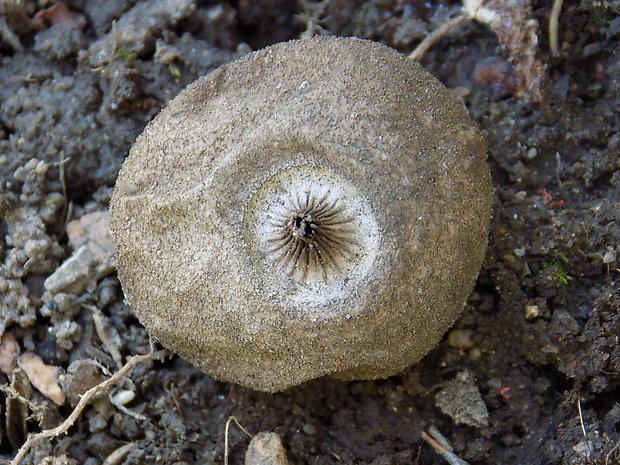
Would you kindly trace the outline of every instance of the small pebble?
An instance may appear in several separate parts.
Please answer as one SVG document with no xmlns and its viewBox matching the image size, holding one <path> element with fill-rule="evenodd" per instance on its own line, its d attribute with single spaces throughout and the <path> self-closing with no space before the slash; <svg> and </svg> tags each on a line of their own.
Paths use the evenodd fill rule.
<svg viewBox="0 0 620 465">
<path fill-rule="evenodd" d="M 55 337 L 57 345 L 66 350 L 71 350 L 75 344 L 81 340 L 83 332 L 83 327 L 75 321 L 62 320 L 54 324 L 54 325 L 50 330 L 50 334 Z"/>
<path fill-rule="evenodd" d="M 65 375 L 60 377 L 59 380 L 71 406 L 76 406 L 82 395 L 89 389 L 103 381 L 103 377 L 98 368 L 90 362 L 85 360 L 77 360 L 70 364 Z M 107 402 L 98 406 L 97 409 L 101 414 L 102 405 L 110 405 Z"/>
<path fill-rule="evenodd" d="M 480 348 L 478 347 L 472 347 L 469 352 L 469 360 L 472 361 L 478 361 L 481 357 L 482 356 L 482 352 Z"/>
<path fill-rule="evenodd" d="M 134 391 L 128 390 L 124 390 L 120 391 L 114 395 L 114 401 L 118 404 L 123 406 L 126 405 L 132 401 L 135 397 L 136 396 Z"/>
<path fill-rule="evenodd" d="M 616 252 L 614 248 L 610 246 L 608 246 L 604 255 L 603 256 L 603 263 L 607 264 L 614 263 L 616 260 Z"/>
<path fill-rule="evenodd" d="M 109 215 L 107 211 L 100 211 L 86 214 L 77 220 L 72 221 L 67 225 L 66 230 L 70 245 L 77 250 L 85 244 L 97 262 L 102 263 L 111 260 L 113 253 L 113 246 L 109 228 Z"/>
<path fill-rule="evenodd" d="M 316 434 L 316 428 L 313 426 L 309 424 L 305 424 L 302 428 L 302 429 L 306 434 L 311 436 Z"/>
<path fill-rule="evenodd" d="M 448 335 L 447 342 L 449 346 L 459 349 L 469 349 L 474 346 L 474 342 L 472 339 L 473 334 L 473 330 L 469 329 L 452 329 Z"/>
<path fill-rule="evenodd" d="M 245 459 L 245 465 L 288 465 L 286 453 L 279 435 L 271 432 L 261 432 L 254 436 L 251 441 L 246 452 Z"/>
<path fill-rule="evenodd" d="M 107 422 L 104 417 L 98 414 L 97 414 L 90 417 L 89 418 L 89 430 L 92 434 L 93 433 L 100 431 L 107 427 Z"/>
<path fill-rule="evenodd" d="M 109 278 L 105 278 L 98 286 L 98 297 L 97 302 L 99 308 L 103 308 L 111 304 L 116 300 L 117 294 L 117 280 Z"/>
<path fill-rule="evenodd" d="M 613 37 L 617 37 L 620 36 L 620 16 L 619 16 L 610 21 L 610 23 L 608 29 L 608 34 Z"/>
<path fill-rule="evenodd" d="M 583 49 L 582 57 L 584 58 L 588 58 L 593 56 L 599 53 L 603 50 L 603 46 L 601 42 L 595 42 L 585 46 Z"/>
<path fill-rule="evenodd" d="M 63 291 L 79 295 L 85 290 L 88 282 L 93 274 L 93 270 L 95 265 L 95 261 L 87 246 L 83 246 L 70 257 L 51 275 L 45 280 L 45 289 L 53 294 Z"/>
<path fill-rule="evenodd" d="M 46 255 L 51 246 L 51 242 L 48 237 L 44 239 L 34 240 L 27 240 L 24 246 L 24 249 L 28 257 L 41 258 L 45 258 Z"/>
<path fill-rule="evenodd" d="M 510 95 L 515 91 L 516 85 L 516 79 L 513 66 L 508 60 L 498 56 L 491 56 L 480 61 L 476 66 L 474 72 L 474 79 L 479 84 L 486 84 L 490 86 L 492 91 L 492 99 L 497 100 Z"/>
<path fill-rule="evenodd" d="M 552 344 L 545 344 L 541 349 L 542 352 L 546 354 L 552 354 L 556 355 L 559 354 L 559 349 L 556 345 Z"/>
<path fill-rule="evenodd" d="M 539 306 L 537 305 L 533 305 L 529 304 L 524 306 L 524 312 L 525 318 L 529 320 L 537 318 L 539 315 Z"/>
</svg>

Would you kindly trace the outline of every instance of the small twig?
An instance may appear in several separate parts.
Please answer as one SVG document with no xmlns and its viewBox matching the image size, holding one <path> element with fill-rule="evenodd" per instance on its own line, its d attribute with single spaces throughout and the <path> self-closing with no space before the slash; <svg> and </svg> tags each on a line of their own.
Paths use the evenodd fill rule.
<svg viewBox="0 0 620 465">
<path fill-rule="evenodd" d="M 60 160 L 55 164 L 59 169 L 59 180 L 61 184 L 63 199 L 62 215 L 63 221 L 63 231 L 65 230 L 68 223 L 70 219 L 72 212 L 72 203 L 69 202 L 68 197 L 68 193 L 66 181 L 65 165 L 71 161 L 71 157 L 64 157 L 64 152 L 60 151 Z"/>
<path fill-rule="evenodd" d="M 133 411 L 127 408 L 123 404 L 119 403 L 116 397 L 117 391 L 113 392 L 111 391 L 108 395 L 109 401 L 119 410 L 127 415 L 132 417 L 140 421 L 148 421 L 147 417 L 139 413 Z"/>
<path fill-rule="evenodd" d="M 409 57 L 417 61 L 421 61 L 425 53 L 437 42 L 446 35 L 449 31 L 469 18 L 467 15 L 461 15 L 451 19 L 436 29 L 430 34 L 410 53 Z"/>
<path fill-rule="evenodd" d="M 558 43 L 558 30 L 559 18 L 563 3 L 563 0 L 554 0 L 553 3 L 549 19 L 549 45 L 552 56 L 559 56 Z"/>
<path fill-rule="evenodd" d="M 71 161 L 71 157 L 62 158 L 64 156 L 64 152 L 62 152 L 60 153 L 61 159 L 57 162 L 56 162 L 52 165 L 57 166 L 62 166 L 67 164 Z"/>
<path fill-rule="evenodd" d="M 419 465 L 422 451 L 422 446 L 418 446 L 417 454 L 414 461 L 413 460 L 413 464 L 418 465 Z"/>
<path fill-rule="evenodd" d="M 229 428 L 231 421 L 234 421 L 237 426 L 251 439 L 252 435 L 240 424 L 234 416 L 230 416 L 225 425 L 224 451 L 224 465 L 228 465 L 228 455 L 229 457 L 228 448 L 228 436 Z"/>
<path fill-rule="evenodd" d="M 24 48 L 20 41 L 18 36 L 11 30 L 7 23 L 4 15 L 0 15 L 0 37 L 18 53 L 24 53 Z"/>
<path fill-rule="evenodd" d="M 84 409 L 98 393 L 107 389 L 116 383 L 121 379 L 133 368 L 139 364 L 155 360 L 162 359 L 167 353 L 166 349 L 144 355 L 136 355 L 130 358 L 125 365 L 112 376 L 106 380 L 86 391 L 81 397 L 77 405 L 69 416 L 61 424 L 54 428 L 42 431 L 36 434 L 29 436 L 25 443 L 21 446 L 13 460 L 9 461 L 9 465 L 18 465 L 34 444 L 42 439 L 56 437 L 67 432 L 79 417 Z"/>
<path fill-rule="evenodd" d="M 454 452 L 449 442 L 439 431 L 435 426 L 430 426 L 428 433 L 423 431 L 421 434 L 422 438 L 440 455 L 451 465 L 469 465 L 468 463 L 457 456 Z"/>
<path fill-rule="evenodd" d="M 331 448 L 329 451 L 330 455 L 332 455 L 337 461 L 341 461 L 341 457 L 334 451 Z"/>
<path fill-rule="evenodd" d="M 561 179 L 560 175 L 562 168 L 562 158 L 560 153 L 556 151 L 556 177 L 559 188 L 562 189 L 563 187 L 563 183 Z"/>
<path fill-rule="evenodd" d="M 326 10 L 328 7 L 331 0 L 324 0 L 319 2 L 313 3 L 307 0 L 300 0 L 301 14 L 297 17 L 305 21 L 306 30 L 300 35 L 300 39 L 310 38 L 319 35 L 321 35 L 326 31 L 320 24 L 321 19 L 324 15 Z"/>
<path fill-rule="evenodd" d="M 91 310 L 96 332 L 108 352 L 116 363 L 119 368 L 122 364 L 122 357 L 118 348 L 118 344 L 120 343 L 120 338 L 117 331 L 108 323 L 106 318 L 102 311 L 94 305 L 88 304 L 82 304 L 81 306 L 86 309 Z"/>
<path fill-rule="evenodd" d="M 174 390 L 175 384 L 174 386 L 174 382 L 171 382 L 169 387 L 164 384 L 163 388 L 170 396 L 174 404 L 177 411 L 181 417 L 185 419 L 185 415 L 180 403 L 177 398 L 177 396 Z"/>
<path fill-rule="evenodd" d="M 609 463 L 609 459 L 614 452 L 620 447 L 620 440 L 606 455 L 605 461 L 605 465 L 608 465 Z"/>
<path fill-rule="evenodd" d="M 117 53 L 120 36 L 118 29 L 117 30 L 116 25 L 117 19 L 113 19 L 111 27 L 112 47 L 108 61 L 108 65 L 114 61 L 116 53 Z"/>
<path fill-rule="evenodd" d="M 96 360 L 92 359 L 87 359 L 85 360 L 81 360 L 82 363 L 86 363 L 94 366 L 100 369 L 104 375 L 108 376 L 112 376 L 112 374 L 106 366 L 105 366 L 100 362 Z M 151 350 L 150 352 L 155 352 L 155 350 Z"/>
<path fill-rule="evenodd" d="M 583 418 L 581 405 L 579 397 L 577 400 L 577 404 L 580 422 L 583 434 L 585 439 L 588 452 L 588 457 L 592 457 L 592 451 L 590 446 L 590 442 L 587 435 L 587 432 Z"/>
<path fill-rule="evenodd" d="M 0 391 L 5 393 L 6 396 L 13 398 L 17 400 L 28 407 L 32 410 L 35 410 L 35 406 L 30 401 L 25 398 L 16 390 L 12 387 L 8 385 L 4 384 L 0 384 Z"/>
<path fill-rule="evenodd" d="M 105 460 L 102 465 L 117 465 L 122 462 L 127 455 L 130 451 L 137 448 L 137 443 L 133 442 L 124 445 L 118 448 L 111 453 Z"/>
<path fill-rule="evenodd" d="M 497 22 L 499 19 L 497 12 L 488 8 L 483 5 L 485 0 L 462 0 L 462 14 L 451 19 L 432 32 L 419 44 L 409 56 L 411 58 L 420 61 L 431 46 L 432 46 L 443 37 L 452 29 L 466 20 L 470 19 L 486 25 L 491 25 Z"/>
</svg>

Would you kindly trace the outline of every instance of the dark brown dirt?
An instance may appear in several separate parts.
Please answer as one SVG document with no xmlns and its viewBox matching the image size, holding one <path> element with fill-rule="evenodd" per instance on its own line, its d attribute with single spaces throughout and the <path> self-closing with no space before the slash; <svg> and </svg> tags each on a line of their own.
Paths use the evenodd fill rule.
<svg viewBox="0 0 620 465">
<path fill-rule="evenodd" d="M 492 78 L 474 80 L 476 65 L 504 62 L 484 59 L 504 53 L 493 32 L 483 25 L 468 21 L 433 47 L 422 64 L 460 95 L 487 136 L 496 197 L 489 250 L 475 290 L 455 328 L 450 338 L 472 336 L 458 344 L 448 337 L 416 366 L 388 380 L 344 383 L 324 378 L 273 396 L 218 382 L 176 357 L 136 368 L 129 379 L 111 392 L 132 391 L 137 395 L 126 407 L 147 417 L 142 420 L 111 405 L 104 397 L 86 409 L 66 437 L 38 443 L 23 463 L 100 464 L 117 448 L 131 442 L 134 446 L 117 464 L 207 464 L 223 462 L 225 421 L 232 415 L 252 434 L 267 430 L 280 433 L 292 464 L 445 464 L 420 435 L 433 424 L 449 439 L 457 455 L 473 464 L 609 464 L 620 463 L 620 296 L 618 255 L 620 251 L 620 2 L 565 2 L 560 19 L 560 57 L 549 57 L 546 28 L 551 2 L 535 2 L 532 15 L 541 23 L 537 58 L 547 66 L 544 100 L 534 106 L 526 95 L 515 97 L 509 65 L 483 74 Z M 370 37 L 407 52 L 459 6 L 454 2 L 332 0 L 329 5 L 275 1 L 216 3 L 179 0 L 172 9 L 162 0 L 143 4 L 127 0 L 67 2 L 68 9 L 84 17 L 37 13 L 49 3 L 26 0 L 20 3 L 0 1 L 0 80 L 0 334 L 0 458 L 11 460 L 27 433 L 54 426 L 68 416 L 80 393 L 105 377 L 101 369 L 83 360 L 93 360 L 114 372 L 118 366 L 108 347 L 118 347 L 123 358 L 149 350 L 148 336 L 125 304 L 115 275 L 93 272 L 77 290 L 51 294 L 42 284 L 73 252 L 65 233 L 65 221 L 106 209 L 117 171 L 131 144 L 149 119 L 190 81 L 254 47 L 296 37 L 304 31 Z M 21 370 L 1 364 L 13 358 L 3 349 L 13 337 L 20 353 L 32 352 L 61 370 L 60 384 L 68 399 L 59 407 L 32 386 Z M 249 439 L 233 425 L 229 435 L 230 464 L 241 464 Z M 101 309 L 108 330 L 102 332 L 83 303 Z M 488 413 L 476 411 L 471 393 L 478 391 Z M 19 410 L 15 390 L 29 400 L 29 408 Z M 453 403 L 438 401 L 440 391 L 453 394 Z"/>
</svg>

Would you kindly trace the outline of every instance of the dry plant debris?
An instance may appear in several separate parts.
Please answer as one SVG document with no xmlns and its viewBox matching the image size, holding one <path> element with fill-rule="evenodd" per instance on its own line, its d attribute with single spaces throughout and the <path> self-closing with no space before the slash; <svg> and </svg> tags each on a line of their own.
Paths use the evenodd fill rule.
<svg viewBox="0 0 620 465">
<path fill-rule="evenodd" d="M 70 28 L 83 29 L 87 26 L 87 21 L 85 17 L 79 13 L 72 11 L 61 1 L 57 1 L 50 7 L 39 11 L 35 14 L 33 19 L 47 22 L 51 25 L 62 23 L 67 24 Z"/>
<path fill-rule="evenodd" d="M 409 57 L 420 62 L 424 55 L 436 42 L 447 34 L 451 30 L 469 18 L 465 14 L 451 19 L 435 30 L 420 43 L 409 56 Z"/>
<path fill-rule="evenodd" d="M 514 91 L 515 96 L 526 99 L 531 102 L 537 104 L 542 102 L 544 98 L 546 75 L 546 67 L 538 56 L 538 32 L 539 26 L 537 20 L 533 16 L 531 0 L 490 0 L 486 3 L 482 0 L 463 0 L 463 15 L 454 17 L 434 31 L 411 52 L 410 58 L 420 61 L 426 52 L 430 48 L 450 31 L 467 19 L 471 19 L 486 25 L 495 33 L 499 41 L 507 49 L 509 61 L 513 64 L 515 80 Z M 555 40 L 557 53 L 557 22 L 561 6 L 561 2 L 556 1 L 553 6 L 552 15 L 550 22 L 550 41 Z"/>
<path fill-rule="evenodd" d="M 431 426 L 427 432 L 422 432 L 422 439 L 426 442 L 440 455 L 451 465 L 470 465 L 465 461 L 463 460 L 455 454 L 451 445 L 447 439 L 435 426 Z"/>
<path fill-rule="evenodd" d="M 16 368 L 17 362 L 17 358 L 19 355 L 20 350 L 19 345 L 12 333 L 4 333 L 0 339 L 0 371 L 8 375 Z"/>
<path fill-rule="evenodd" d="M 58 405 L 63 405 L 66 396 L 58 384 L 58 378 L 62 369 L 55 366 L 45 364 L 39 356 L 31 352 L 28 352 L 21 355 L 18 360 L 18 366 L 25 372 L 33 386 L 52 401 Z"/>
<path fill-rule="evenodd" d="M 228 465 L 229 457 L 229 448 L 228 443 L 229 433 L 229 429 L 231 422 L 234 422 L 241 431 L 243 431 L 251 440 L 252 435 L 244 428 L 234 416 L 230 416 L 225 424 L 224 441 L 224 465 Z"/>
<path fill-rule="evenodd" d="M 563 4 L 563 0 L 554 0 L 552 7 L 551 12 L 549 19 L 549 44 L 550 50 L 552 55 L 555 56 L 559 55 L 558 42 L 558 26 L 559 18 L 561 10 Z"/>
<path fill-rule="evenodd" d="M 168 352 L 166 350 L 162 350 L 142 355 L 136 355 L 132 357 L 126 362 L 124 366 L 109 378 L 85 392 L 81 397 L 79 402 L 70 415 L 57 427 L 42 431 L 36 434 L 30 435 L 18 451 L 15 457 L 10 462 L 3 461 L 1 462 L 10 465 L 19 465 L 34 444 L 43 439 L 57 437 L 67 432 L 80 416 L 84 409 L 96 395 L 108 389 L 112 386 L 117 383 L 136 366 L 142 363 L 163 359 Z"/>
<path fill-rule="evenodd" d="M 539 42 L 538 34 L 539 26 L 538 22 L 534 19 L 531 0 L 491 0 L 486 4 L 489 9 L 496 11 L 498 20 L 493 20 L 488 24 L 496 35 L 501 44 L 505 46 L 508 53 L 508 57 L 514 66 L 516 81 L 515 96 L 523 97 L 534 103 L 541 103 L 544 99 L 546 72 L 546 67 L 537 55 Z"/>
</svg>

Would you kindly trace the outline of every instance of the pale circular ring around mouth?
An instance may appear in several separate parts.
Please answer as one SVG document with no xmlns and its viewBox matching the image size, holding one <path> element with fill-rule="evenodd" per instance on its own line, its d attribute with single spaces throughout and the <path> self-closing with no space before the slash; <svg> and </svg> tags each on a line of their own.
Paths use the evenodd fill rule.
<svg viewBox="0 0 620 465">
<path fill-rule="evenodd" d="M 301 303 L 320 305 L 334 298 L 343 298 L 371 272 L 381 241 L 381 233 L 369 202 L 344 178 L 326 169 L 310 165 L 301 165 L 282 170 L 265 182 L 252 198 L 245 223 L 255 265 L 270 289 Z"/>
</svg>

